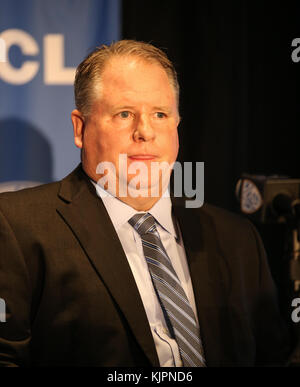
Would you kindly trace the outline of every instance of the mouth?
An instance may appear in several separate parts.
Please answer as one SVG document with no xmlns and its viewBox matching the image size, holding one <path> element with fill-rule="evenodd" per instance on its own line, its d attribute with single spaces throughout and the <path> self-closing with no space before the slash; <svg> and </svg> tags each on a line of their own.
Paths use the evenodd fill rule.
<svg viewBox="0 0 300 387">
<path fill-rule="evenodd" d="M 133 155 L 129 156 L 129 159 L 136 161 L 146 161 L 153 160 L 157 158 L 157 156 L 149 154 L 135 154 L 137 155 Z"/>
</svg>

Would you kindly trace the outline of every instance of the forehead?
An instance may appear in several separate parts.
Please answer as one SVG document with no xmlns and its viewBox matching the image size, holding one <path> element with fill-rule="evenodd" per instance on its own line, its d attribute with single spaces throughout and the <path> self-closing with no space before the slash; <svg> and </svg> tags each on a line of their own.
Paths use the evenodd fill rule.
<svg viewBox="0 0 300 387">
<path fill-rule="evenodd" d="M 154 71 L 164 77 L 167 77 L 167 73 L 161 64 L 157 61 L 153 59 L 147 59 L 133 55 L 114 55 L 107 60 L 102 72 L 102 77 L 109 75 L 110 76 L 123 75 L 124 71 L 125 73 L 136 72 L 134 71 L 142 72 L 146 76 L 150 74 Z"/>
<path fill-rule="evenodd" d="M 148 98 L 152 96 L 153 98 L 158 97 L 168 99 L 175 99 L 175 90 L 164 68 L 159 63 L 152 61 L 150 61 L 133 56 L 116 56 L 109 59 L 104 68 L 101 77 L 101 87 L 103 96 L 113 95 L 116 96 L 118 94 L 123 97 L 126 95 L 134 97 L 135 96 Z"/>
</svg>

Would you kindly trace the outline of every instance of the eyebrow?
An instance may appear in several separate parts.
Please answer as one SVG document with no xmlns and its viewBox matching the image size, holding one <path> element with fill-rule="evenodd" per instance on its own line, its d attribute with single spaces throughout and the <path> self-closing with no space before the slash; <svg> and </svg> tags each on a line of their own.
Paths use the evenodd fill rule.
<svg viewBox="0 0 300 387">
<path fill-rule="evenodd" d="M 134 106 L 125 105 L 122 105 L 118 106 L 112 106 L 112 110 L 119 110 L 130 109 L 134 109 Z"/>
<path fill-rule="evenodd" d="M 163 112 L 170 114 L 172 112 L 172 108 L 165 106 L 157 106 L 153 107 L 153 109 L 154 111 Z"/>
<path fill-rule="evenodd" d="M 113 107 L 112 108 L 113 111 L 126 110 L 132 110 L 136 109 L 136 107 L 132 105 L 122 105 Z M 151 109 L 154 111 L 160 111 L 170 113 L 172 110 L 172 108 L 167 106 L 155 106 Z"/>
</svg>

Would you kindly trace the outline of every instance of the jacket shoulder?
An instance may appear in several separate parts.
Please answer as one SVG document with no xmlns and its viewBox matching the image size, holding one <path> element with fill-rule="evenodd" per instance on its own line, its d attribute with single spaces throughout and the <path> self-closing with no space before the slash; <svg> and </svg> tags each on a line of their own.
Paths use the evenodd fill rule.
<svg viewBox="0 0 300 387">
<path fill-rule="evenodd" d="M 75 192 L 77 191 L 80 186 L 82 179 L 82 172 L 81 165 L 80 165 L 75 169 L 68 175 L 64 178 L 62 180 L 29 188 L 22 189 L 17 191 L 0 193 L 0 209 L 16 208 L 19 210 L 23 209 L 26 207 L 34 208 L 34 206 L 39 207 L 48 208 L 56 205 L 61 188 L 63 185 L 67 188 L 72 187 Z"/>
<path fill-rule="evenodd" d="M 55 182 L 51 183 L 45 184 L 29 188 L 22 189 L 17 191 L 0 193 L 0 207 L 4 207 L 15 206 L 22 204 L 23 206 L 27 204 L 53 201 L 54 197 L 57 196 L 60 184 L 60 182 Z"/>
<path fill-rule="evenodd" d="M 251 245 L 254 249 L 261 245 L 261 238 L 252 222 L 242 215 L 230 211 L 210 204 L 204 204 L 198 211 L 198 219 L 199 225 L 204 231 L 209 229 L 209 235 L 214 235 L 215 241 L 217 243 L 224 248 L 229 248 L 235 249 L 244 248 Z"/>
<path fill-rule="evenodd" d="M 242 215 L 233 212 L 220 207 L 215 206 L 210 204 L 204 204 L 200 209 L 201 212 L 207 216 L 209 216 L 213 222 L 221 227 L 223 226 L 230 227 L 228 226 L 248 227 L 250 223 L 250 221 Z"/>
</svg>

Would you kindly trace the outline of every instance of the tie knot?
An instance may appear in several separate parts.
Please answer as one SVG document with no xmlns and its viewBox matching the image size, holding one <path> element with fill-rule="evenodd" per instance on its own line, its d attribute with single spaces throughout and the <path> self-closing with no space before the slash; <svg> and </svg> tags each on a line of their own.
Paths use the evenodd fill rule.
<svg viewBox="0 0 300 387">
<path fill-rule="evenodd" d="M 141 213 L 135 215 L 129 220 L 129 224 L 141 235 L 152 232 L 156 229 L 154 217 L 151 214 L 147 213 Z"/>
</svg>

